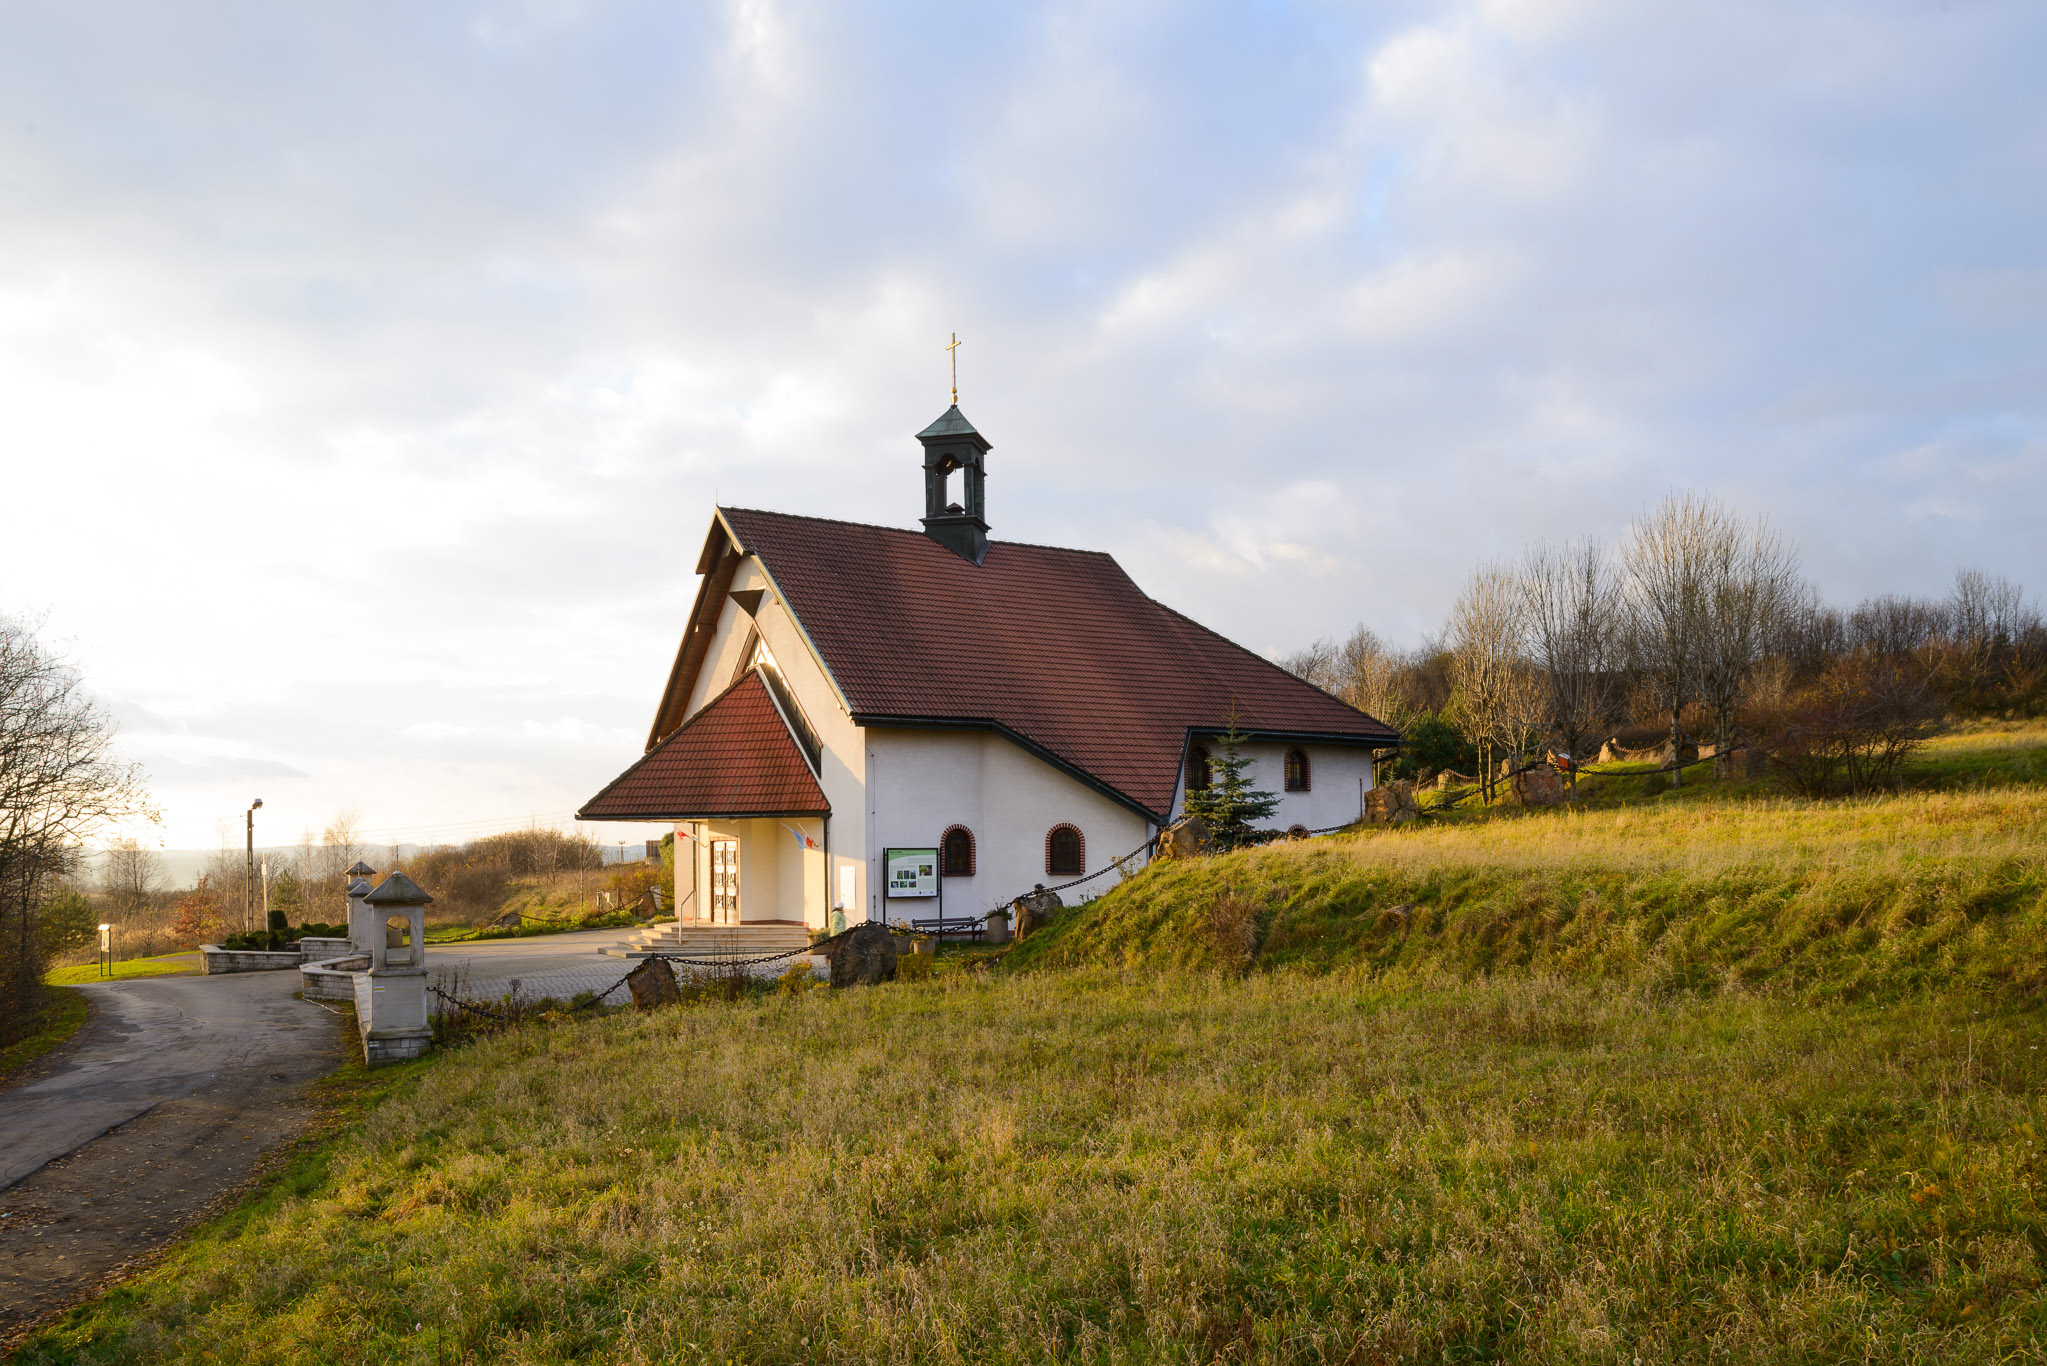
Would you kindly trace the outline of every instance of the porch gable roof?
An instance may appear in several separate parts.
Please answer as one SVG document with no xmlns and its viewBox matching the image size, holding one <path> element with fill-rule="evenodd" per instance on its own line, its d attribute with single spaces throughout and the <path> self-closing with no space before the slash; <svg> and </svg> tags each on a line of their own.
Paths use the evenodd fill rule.
<svg viewBox="0 0 2047 1366">
<path fill-rule="evenodd" d="M 831 807 L 757 670 L 750 670 L 585 804 L 576 819 L 594 821 L 659 821 L 826 815 Z"/>
</svg>

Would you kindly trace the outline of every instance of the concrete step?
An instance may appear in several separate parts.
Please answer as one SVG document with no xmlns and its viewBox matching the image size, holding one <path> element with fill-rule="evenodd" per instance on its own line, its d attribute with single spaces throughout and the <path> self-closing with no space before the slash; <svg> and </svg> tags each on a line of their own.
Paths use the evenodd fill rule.
<svg viewBox="0 0 2047 1366">
<path fill-rule="evenodd" d="M 730 925 L 670 924 L 638 930 L 604 952 L 613 957 L 643 956 L 652 953 L 669 953 L 706 958 L 748 958 L 806 947 L 810 941 L 807 929 L 797 925 L 749 924 Z"/>
</svg>

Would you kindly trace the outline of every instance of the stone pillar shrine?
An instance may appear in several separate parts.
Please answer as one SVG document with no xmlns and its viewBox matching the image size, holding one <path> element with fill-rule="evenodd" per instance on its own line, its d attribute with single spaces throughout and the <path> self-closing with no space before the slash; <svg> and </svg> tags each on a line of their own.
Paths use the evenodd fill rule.
<svg viewBox="0 0 2047 1366">
<path fill-rule="evenodd" d="M 395 872 L 360 899 L 374 925 L 369 944 L 370 970 L 355 975 L 357 1014 L 366 1063 L 418 1058 L 431 1044 L 431 1032 L 427 1018 L 424 930 L 424 908 L 433 898 L 402 872 Z M 351 939 L 355 930 L 352 898 Z"/>
</svg>

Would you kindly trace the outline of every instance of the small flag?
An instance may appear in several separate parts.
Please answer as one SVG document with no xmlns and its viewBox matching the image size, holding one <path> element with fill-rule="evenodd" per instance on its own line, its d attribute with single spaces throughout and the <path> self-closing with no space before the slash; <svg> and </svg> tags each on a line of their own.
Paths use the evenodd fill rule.
<svg viewBox="0 0 2047 1366">
<path fill-rule="evenodd" d="M 819 847 L 815 841 L 801 831 L 785 822 L 779 822 L 792 833 L 798 844 L 799 849 L 815 849 Z"/>
</svg>

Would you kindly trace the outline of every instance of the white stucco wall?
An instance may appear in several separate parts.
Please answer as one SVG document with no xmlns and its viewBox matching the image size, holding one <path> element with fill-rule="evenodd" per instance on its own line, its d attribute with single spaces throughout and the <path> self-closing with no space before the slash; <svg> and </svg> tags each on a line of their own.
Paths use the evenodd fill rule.
<svg viewBox="0 0 2047 1366">
<path fill-rule="evenodd" d="M 990 910 L 1038 885 L 1064 881 L 1045 871 L 1045 840 L 1052 827 L 1068 822 L 1083 832 L 1087 872 L 1146 841 L 1153 828 L 1141 817 L 992 732 L 872 730 L 866 736 L 873 839 L 868 848 L 870 887 L 880 889 L 882 851 L 888 847 L 937 847 L 945 830 L 958 823 L 971 829 L 976 841 L 976 874 L 970 879 L 948 879 L 945 891 L 946 916 Z M 888 919 L 930 918 L 937 910 L 930 901 L 890 900 Z M 1114 872 L 1066 895 L 1069 902 L 1104 892 L 1118 880 Z M 866 910 L 871 918 L 882 919 L 881 901 L 871 892 Z"/>
<path fill-rule="evenodd" d="M 1370 750 L 1359 746 L 1305 744 L 1298 746 L 1253 741 L 1242 746 L 1242 753 L 1252 761 L 1245 773 L 1254 787 L 1275 793 L 1281 798 L 1274 815 L 1259 826 L 1283 830 L 1298 825 L 1311 830 L 1324 829 L 1357 820 L 1361 810 L 1360 786 L 1368 793 L 1374 785 Z M 1284 791 L 1284 758 L 1288 749 L 1303 748 L 1309 756 L 1310 788 L 1306 793 Z M 1173 812 L 1176 818 L 1184 808 L 1184 781 Z M 1220 753 L 1220 745 L 1212 739 L 1202 742 L 1212 756 Z"/>
<path fill-rule="evenodd" d="M 732 591 L 768 590 L 752 618 L 727 597 L 704 666 L 691 691 L 689 715 L 730 686 L 756 628 L 822 748 L 820 782 L 832 809 L 828 833 L 818 819 L 791 820 L 830 851 L 800 851 L 793 836 L 774 821 L 735 822 L 722 828 L 742 841 L 742 915 L 746 918 L 794 918 L 799 907 L 811 926 L 823 928 L 842 899 L 848 922 L 881 917 L 881 854 L 886 847 L 935 846 L 950 825 L 965 824 L 976 836 L 976 876 L 948 882 L 947 915 L 989 910 L 1036 885 L 1061 881 L 1045 872 L 1044 841 L 1053 825 L 1071 822 L 1084 833 L 1087 872 L 1143 842 L 1153 831 L 1143 818 L 992 732 L 865 730 L 854 725 L 831 681 L 757 559 L 749 555 L 733 578 Z M 1357 819 L 1362 789 L 1372 787 L 1370 751 L 1356 746 L 1308 745 L 1312 782 L 1307 793 L 1284 792 L 1284 744 L 1256 742 L 1245 745 L 1253 784 L 1281 795 L 1271 827 L 1321 829 Z M 694 898 L 684 915 L 709 915 L 708 849 L 697 844 Z M 926 902 L 890 902 L 889 918 L 927 917 L 935 912 Z M 1113 872 L 1068 896 L 1099 895 L 1117 880 Z M 679 875 L 678 897 L 690 891 Z"/>
<path fill-rule="evenodd" d="M 756 629 L 821 747 L 819 783 L 832 810 L 829 832 L 817 817 L 789 821 L 822 845 L 829 842 L 829 872 L 824 850 L 806 852 L 799 862 L 794 836 L 769 822 L 787 852 L 776 855 L 777 901 L 793 907 L 798 878 L 807 890 L 802 902 L 812 927 L 823 927 L 839 899 L 843 870 L 850 872 L 852 897 L 846 907 L 849 920 L 858 921 L 868 896 L 866 847 L 865 746 L 861 729 L 853 724 L 835 688 L 755 556 L 748 556 L 735 574 L 731 590 L 765 589 L 766 594 L 752 618 L 728 598 L 722 609 L 706 662 L 691 692 L 689 715 L 728 687 L 741 666 L 751 632 Z M 742 866 L 742 912 L 754 916 L 745 888 L 747 868 Z M 702 866 L 700 901 L 708 898 L 708 862 Z"/>
</svg>

